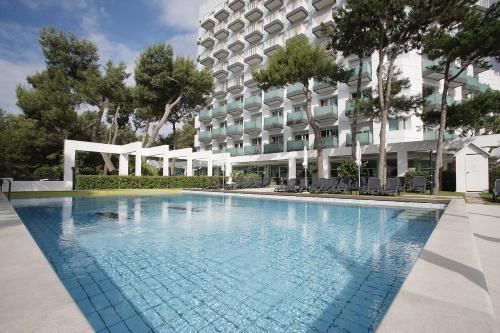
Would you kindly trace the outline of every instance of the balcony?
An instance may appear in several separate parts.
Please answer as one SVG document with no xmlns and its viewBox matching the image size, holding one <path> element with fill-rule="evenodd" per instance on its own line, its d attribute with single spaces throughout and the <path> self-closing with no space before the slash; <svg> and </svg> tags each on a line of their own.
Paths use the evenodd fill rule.
<svg viewBox="0 0 500 333">
<path fill-rule="evenodd" d="M 257 83 L 254 79 L 251 73 L 249 72 L 245 72 L 244 77 L 244 83 L 245 87 L 249 88 L 253 88 L 257 87 L 258 84 Z"/>
<path fill-rule="evenodd" d="M 284 40 L 283 35 L 275 35 L 271 36 L 267 36 L 269 37 L 264 41 L 264 54 L 268 56 L 272 55 L 272 54 L 278 50 L 278 49 L 283 48 L 284 42 Z"/>
<path fill-rule="evenodd" d="M 217 24 L 214 31 L 214 37 L 220 41 L 226 40 L 229 35 L 229 31 L 227 27 L 227 24 L 223 22 L 221 22 Z"/>
<path fill-rule="evenodd" d="M 209 67 L 210 67 L 214 64 L 215 60 L 216 59 L 212 56 L 211 52 L 205 52 L 200 55 L 200 59 L 199 62 L 203 65 Z"/>
<path fill-rule="evenodd" d="M 322 95 L 323 94 L 329 94 L 333 93 L 336 89 L 337 88 L 329 83 L 315 80 L 314 79 L 313 87 L 313 91 L 314 91 L 318 94 Z"/>
<path fill-rule="evenodd" d="M 271 13 L 264 18 L 264 29 L 267 33 L 271 34 L 276 32 L 282 30 L 284 26 L 283 17 L 283 13 L 282 10 Z"/>
<path fill-rule="evenodd" d="M 245 4 L 245 1 L 243 0 L 233 0 L 229 2 L 228 7 L 235 12 L 240 10 L 240 9 L 244 8 Z"/>
<path fill-rule="evenodd" d="M 312 30 L 313 34 L 318 38 L 325 37 L 328 35 L 323 33 L 323 25 L 327 30 L 329 32 L 333 31 L 334 27 L 334 23 L 331 19 L 329 20 L 312 28 Z"/>
<path fill-rule="evenodd" d="M 355 104 L 355 100 L 353 99 L 349 99 L 346 101 L 346 105 L 345 114 L 348 118 L 351 115 L 354 109 Z M 368 99 L 367 97 L 363 97 L 358 101 L 361 103 L 363 103 L 367 101 Z"/>
<path fill-rule="evenodd" d="M 338 147 L 338 137 L 333 137 L 321 137 L 321 143 L 323 147 L 327 148 Z"/>
<path fill-rule="evenodd" d="M 272 89 L 264 93 L 264 104 L 269 105 L 267 106 L 272 105 L 279 104 L 283 102 L 283 89 L 281 88 L 275 88 L 277 89 Z"/>
<path fill-rule="evenodd" d="M 251 134 L 260 133 L 262 128 L 262 123 L 259 119 L 259 121 L 250 121 L 244 122 L 244 133 Z"/>
<path fill-rule="evenodd" d="M 219 43 L 215 49 L 213 55 L 216 58 L 220 61 L 223 60 L 227 59 L 228 55 L 229 55 L 229 51 L 226 49 L 225 44 Z"/>
<path fill-rule="evenodd" d="M 230 38 L 228 42 L 228 49 L 235 53 L 238 52 L 242 51 L 244 49 L 245 45 L 242 41 L 242 40 L 244 37 L 242 33 L 237 33 L 239 34 L 233 34 Z"/>
<path fill-rule="evenodd" d="M 262 30 L 263 29 L 262 22 L 252 22 L 252 23 L 248 25 L 245 29 L 245 39 L 248 43 L 253 44 L 258 42 L 262 40 L 263 37 Z"/>
<path fill-rule="evenodd" d="M 286 121 L 287 126 L 293 127 L 298 126 L 304 126 L 308 124 L 307 112 L 303 111 L 297 111 L 295 112 L 291 112 L 287 114 L 287 123 Z"/>
<path fill-rule="evenodd" d="M 282 6 L 284 2 L 283 0 L 265 0 L 264 3 L 264 5 L 268 11 L 272 11 L 277 8 L 282 7 Z"/>
<path fill-rule="evenodd" d="M 227 106 L 227 114 L 236 115 L 238 115 L 242 113 L 243 111 L 243 102 L 241 101 L 236 101 L 229 103 Z"/>
<path fill-rule="evenodd" d="M 363 63 L 361 77 L 361 81 L 364 83 L 370 82 L 372 78 L 372 70 L 371 63 L 369 62 L 364 61 Z M 357 84 L 359 67 L 359 64 L 353 64 L 348 67 L 353 70 L 353 74 L 350 78 L 348 84 L 350 85 Z"/>
<path fill-rule="evenodd" d="M 438 93 L 435 93 L 425 97 L 426 108 L 437 110 L 440 110 L 441 107 L 442 95 Z M 447 105 L 450 105 L 454 103 L 454 99 L 453 96 L 448 96 L 446 97 Z"/>
<path fill-rule="evenodd" d="M 308 16 L 307 4 L 306 3 L 302 1 L 292 0 L 290 4 L 287 7 L 287 12 L 286 17 L 292 24 L 297 22 L 302 21 Z"/>
<path fill-rule="evenodd" d="M 479 92 L 480 90 L 480 85 L 478 77 L 466 76 L 466 83 L 463 87 L 464 92 L 468 93 L 472 93 Z"/>
<path fill-rule="evenodd" d="M 263 60 L 262 47 L 259 46 L 261 45 L 257 45 L 245 50 L 244 57 L 245 55 L 244 62 L 246 63 L 250 66 L 257 65 L 255 64 L 260 64 Z"/>
<path fill-rule="evenodd" d="M 225 140 L 226 136 L 226 128 L 215 128 L 217 129 L 213 129 L 211 133 L 212 134 L 211 137 L 212 139 L 221 140 Z"/>
<path fill-rule="evenodd" d="M 368 131 L 370 132 L 361 132 L 357 133 L 356 138 L 356 140 L 360 142 L 360 145 L 365 145 L 372 144 L 373 142 L 373 135 L 372 131 Z M 347 132 L 346 137 L 346 146 L 351 146 L 352 144 L 352 134 Z"/>
<path fill-rule="evenodd" d="M 225 105 L 223 106 L 218 106 L 213 108 L 212 113 L 212 117 L 215 118 L 225 118 L 227 113 L 226 111 L 226 107 Z"/>
<path fill-rule="evenodd" d="M 207 110 L 205 111 L 200 111 L 199 114 L 199 121 L 202 122 L 211 122 L 212 118 L 212 115 L 211 110 Z"/>
<path fill-rule="evenodd" d="M 253 0 L 247 4 L 245 8 L 245 17 L 248 21 L 253 22 L 258 20 L 263 17 L 262 2 L 261 0 Z"/>
<path fill-rule="evenodd" d="M 312 4 L 314 8 L 318 11 L 319 11 L 327 7 L 332 6 L 335 4 L 335 0 L 312 0 Z"/>
<path fill-rule="evenodd" d="M 262 150 L 261 146 L 255 146 L 251 145 L 253 146 L 248 146 L 244 147 L 244 155 L 252 155 L 261 154 Z"/>
<path fill-rule="evenodd" d="M 239 137 L 243 134 L 243 125 L 241 124 L 237 125 L 231 125 L 227 127 L 226 132 L 228 136 Z"/>
<path fill-rule="evenodd" d="M 284 147 L 283 144 L 279 143 L 270 143 L 264 145 L 264 154 L 271 153 L 275 153 L 282 152 L 284 151 Z"/>
<path fill-rule="evenodd" d="M 229 73 L 227 69 L 227 61 L 223 61 L 225 62 L 219 62 L 214 68 L 213 76 L 218 79 L 226 79 Z"/>
<path fill-rule="evenodd" d="M 259 110 L 262 106 L 262 97 L 259 95 L 254 95 L 256 96 L 251 96 L 247 98 L 244 99 L 244 107 L 246 110 L 253 111 Z"/>
<path fill-rule="evenodd" d="M 243 16 L 241 12 L 236 12 L 231 15 L 229 20 L 228 27 L 230 29 L 234 32 L 237 32 L 243 29 L 245 25 L 245 23 L 243 19 Z"/>
<path fill-rule="evenodd" d="M 226 98 L 227 94 L 227 83 L 228 85 L 227 79 L 226 81 L 220 82 L 215 85 L 214 96 L 215 98 L 220 99 Z"/>
<path fill-rule="evenodd" d="M 332 121 L 334 122 L 338 120 L 338 109 L 336 105 L 327 105 L 325 106 L 318 106 L 314 108 L 314 119 L 320 122 L 323 121 Z"/>
<path fill-rule="evenodd" d="M 239 76 L 235 76 L 230 79 L 228 84 L 227 91 L 232 94 L 238 94 L 242 92 L 244 87 L 243 86 L 244 80 L 244 76 L 242 75 L 237 75 Z"/>
<path fill-rule="evenodd" d="M 244 154 L 244 150 L 241 146 L 240 148 L 228 148 L 227 151 L 228 152 L 230 153 L 230 156 L 242 156 Z"/>
<path fill-rule="evenodd" d="M 229 16 L 229 9 L 225 3 L 222 4 L 218 6 L 217 7 L 214 12 L 215 12 L 214 16 L 217 20 L 222 21 L 226 20 Z"/>
<path fill-rule="evenodd" d="M 201 27 L 207 30 L 211 30 L 213 29 L 215 25 L 215 21 L 212 18 L 208 17 L 201 21 Z"/>
<path fill-rule="evenodd" d="M 302 151 L 304 148 L 304 146 L 308 148 L 309 148 L 309 142 L 306 140 L 289 140 L 291 141 L 287 141 L 287 150 L 288 152 L 297 151 Z"/>
<path fill-rule="evenodd" d="M 442 70 L 440 68 L 439 70 L 440 63 L 440 59 L 431 60 L 426 58 L 422 58 L 422 76 L 433 80 L 440 80 L 444 78 L 444 74 Z"/>
<path fill-rule="evenodd" d="M 289 85 L 287 88 L 287 93 L 286 97 L 291 100 L 296 100 L 305 99 L 304 87 L 302 83 L 294 83 L 296 84 Z"/>
<path fill-rule="evenodd" d="M 264 128 L 265 130 L 282 129 L 283 127 L 283 118 L 280 116 L 271 116 L 273 117 L 264 118 Z"/>
<path fill-rule="evenodd" d="M 479 88 L 480 92 L 486 92 L 489 88 L 490 90 L 490 86 L 488 84 L 480 83 L 479 84 Z"/>
<path fill-rule="evenodd" d="M 237 73 L 241 72 L 244 68 L 244 58 L 242 54 L 234 54 L 229 60 L 228 70 L 232 72 L 233 73 Z"/>
<path fill-rule="evenodd" d="M 207 142 L 211 141 L 211 132 L 204 131 L 202 132 L 200 131 L 198 136 L 198 140 L 201 142 Z"/>
<path fill-rule="evenodd" d="M 204 31 L 201 36 L 200 39 L 200 45 L 201 45 L 206 48 L 211 48 L 213 47 L 215 43 L 215 39 L 213 37 L 213 33 L 210 31 Z"/>
<path fill-rule="evenodd" d="M 424 130 L 423 136 L 423 140 L 436 140 L 438 139 L 439 131 L 437 130 Z M 445 131 L 444 134 L 444 139 L 446 140 L 450 140 L 455 138 L 458 136 L 452 131 Z"/>
<path fill-rule="evenodd" d="M 474 7 L 478 10 L 482 12 L 486 12 L 489 8 L 489 7 L 497 1 L 493 0 L 480 0 L 475 3 Z"/>
<path fill-rule="evenodd" d="M 451 67 L 453 68 L 450 68 L 450 76 L 454 76 L 458 74 L 456 78 L 449 82 L 449 87 L 454 88 L 465 85 L 467 81 L 467 75 L 466 70 L 462 71 L 459 75 L 460 68 L 455 67 Z"/>
</svg>

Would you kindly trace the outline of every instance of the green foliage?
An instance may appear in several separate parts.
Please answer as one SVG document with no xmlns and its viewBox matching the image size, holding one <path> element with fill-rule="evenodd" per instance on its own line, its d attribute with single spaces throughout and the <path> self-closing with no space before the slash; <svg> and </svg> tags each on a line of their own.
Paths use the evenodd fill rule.
<svg viewBox="0 0 500 333">
<path fill-rule="evenodd" d="M 238 180 L 244 178 L 245 175 L 243 170 L 232 170 L 231 176 L 233 180 L 233 181 Z"/>
<path fill-rule="evenodd" d="M 414 171 L 407 171 L 405 174 L 405 182 L 404 186 L 405 190 L 409 190 L 412 184 L 413 180 L 415 176 L 425 176 L 426 178 L 426 180 L 427 184 L 430 180 L 429 172 L 421 170 L 416 170 Z"/>
<path fill-rule="evenodd" d="M 190 148 L 194 148 L 194 138 L 197 132 L 196 128 L 194 126 L 194 120 L 184 123 L 182 127 L 175 132 L 175 149 Z M 174 133 L 170 133 L 165 137 L 160 139 L 160 144 L 166 144 L 170 146 L 170 149 L 174 149 Z"/>
<path fill-rule="evenodd" d="M 61 165 L 57 165 L 49 166 L 45 165 L 36 169 L 33 174 L 37 179 L 59 180 L 63 179 L 62 178 L 63 172 L 63 168 Z"/>
<path fill-rule="evenodd" d="M 93 176 L 84 175 L 76 177 L 76 190 L 83 190 L 110 189 L 153 189 L 176 188 L 206 188 L 219 185 L 222 181 L 222 177 L 214 176 L 194 176 L 190 177 L 184 176 L 172 176 L 168 177 L 158 176 Z"/>
<path fill-rule="evenodd" d="M 260 177 L 257 173 L 251 172 L 253 173 L 249 173 L 245 175 L 245 177 L 252 180 L 259 179 L 260 179 Z"/>
<path fill-rule="evenodd" d="M 500 166 L 496 166 L 489 169 L 489 184 L 490 188 L 492 188 L 496 179 L 500 179 Z"/>
<path fill-rule="evenodd" d="M 354 160 L 344 160 L 339 166 L 337 169 L 338 173 L 340 177 L 347 178 L 352 181 L 355 181 L 358 177 L 358 168 Z"/>
<path fill-rule="evenodd" d="M 141 172 L 142 175 L 145 176 L 160 176 L 161 170 L 161 169 L 154 167 L 147 163 L 142 163 Z"/>
</svg>

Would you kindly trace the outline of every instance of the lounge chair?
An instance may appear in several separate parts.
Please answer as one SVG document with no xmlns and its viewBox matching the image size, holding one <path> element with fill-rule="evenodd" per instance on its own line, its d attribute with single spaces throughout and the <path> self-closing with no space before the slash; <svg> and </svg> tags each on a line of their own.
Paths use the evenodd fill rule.
<svg viewBox="0 0 500 333">
<path fill-rule="evenodd" d="M 337 187 L 339 180 L 337 177 L 333 177 L 329 179 L 328 179 L 326 184 L 320 189 L 322 193 L 331 193 Z"/>
<path fill-rule="evenodd" d="M 426 191 L 426 177 L 424 176 L 415 176 L 413 179 L 412 184 L 410 188 L 410 191 L 415 192 L 421 192 L 425 193 Z"/>
<path fill-rule="evenodd" d="M 321 192 L 324 187 L 328 186 L 328 183 L 329 179 L 325 178 L 321 178 L 317 181 L 319 182 L 315 184 L 310 187 L 310 192 L 313 193 L 317 193 Z"/>
<path fill-rule="evenodd" d="M 499 200 L 500 192 L 500 179 L 496 179 L 494 183 L 493 191 L 493 200 L 494 202 Z"/>
<path fill-rule="evenodd" d="M 298 187 L 297 185 L 296 187 L 296 191 L 299 192 L 308 191 L 308 187 L 306 187 L 306 183 L 304 178 L 300 178 L 299 183 Z"/>
<path fill-rule="evenodd" d="M 261 181 L 262 187 L 266 187 L 270 185 L 270 178 L 266 177 L 262 178 L 262 183 Z"/>
<path fill-rule="evenodd" d="M 382 190 L 381 189 L 381 194 L 388 195 L 399 195 L 400 190 L 399 183 L 399 179 L 397 178 L 389 178 L 386 180 L 386 184 Z"/>
<path fill-rule="evenodd" d="M 351 193 L 352 191 L 351 182 L 348 178 L 344 178 L 344 177 L 340 179 L 338 185 L 334 188 L 332 192 L 335 193 Z"/>
<path fill-rule="evenodd" d="M 296 184 L 298 184 L 297 179 L 293 178 L 295 179 L 290 179 L 287 184 L 286 188 L 286 192 L 298 192 L 299 186 Z"/>
<path fill-rule="evenodd" d="M 359 192 L 361 193 L 359 194 L 379 194 L 381 190 L 381 182 L 379 178 L 377 177 L 370 177 L 367 182 L 366 188 L 361 188 Z"/>
<path fill-rule="evenodd" d="M 276 192 L 285 192 L 287 189 L 287 183 L 286 185 L 284 179 L 281 179 L 281 185 L 280 185 L 273 190 Z"/>
</svg>

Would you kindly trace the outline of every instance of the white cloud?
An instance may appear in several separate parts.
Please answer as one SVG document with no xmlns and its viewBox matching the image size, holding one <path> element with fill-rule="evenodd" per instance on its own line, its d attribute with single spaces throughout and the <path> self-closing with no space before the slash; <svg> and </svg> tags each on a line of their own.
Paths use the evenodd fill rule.
<svg viewBox="0 0 500 333">
<path fill-rule="evenodd" d="M 2 76 L 0 80 L 0 107 L 6 110 L 7 112 L 16 113 L 20 112 L 19 108 L 16 105 L 17 100 L 16 93 L 16 88 L 18 84 L 25 84 L 27 76 L 43 69 L 44 65 L 41 63 L 16 63 L 0 59 L 0 72 Z"/>
<path fill-rule="evenodd" d="M 160 11 L 160 22 L 166 26 L 178 28 L 184 30 L 192 31 L 198 28 L 198 11 L 200 7 L 206 0 L 149 0 L 151 4 L 157 7 Z"/>
<path fill-rule="evenodd" d="M 180 55 L 188 57 L 195 58 L 197 53 L 197 37 L 196 33 L 191 33 L 187 34 L 177 35 L 167 40 L 167 42 L 173 47 L 175 55 Z"/>
</svg>

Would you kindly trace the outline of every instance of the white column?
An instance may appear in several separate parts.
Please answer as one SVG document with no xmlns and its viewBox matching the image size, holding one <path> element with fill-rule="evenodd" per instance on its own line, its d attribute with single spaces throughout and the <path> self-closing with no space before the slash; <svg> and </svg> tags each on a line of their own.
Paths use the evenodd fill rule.
<svg viewBox="0 0 500 333">
<path fill-rule="evenodd" d="M 292 179 L 296 178 L 296 158 L 290 158 L 288 161 L 288 179 Z"/>
<path fill-rule="evenodd" d="M 169 160 L 166 153 L 165 155 L 164 153 L 163 158 L 163 176 L 168 176 L 169 174 Z"/>
<path fill-rule="evenodd" d="M 207 163 L 207 175 L 209 176 L 213 176 L 213 162 L 211 154 L 208 158 Z"/>
<path fill-rule="evenodd" d="M 129 155 L 127 154 L 120 154 L 119 157 L 119 175 L 125 176 L 128 175 L 128 171 Z"/>
<path fill-rule="evenodd" d="M 397 154 L 397 173 L 399 177 L 403 177 L 406 172 L 408 168 L 408 156 L 407 151 L 398 151 Z"/>
<path fill-rule="evenodd" d="M 187 158 L 186 169 L 187 169 L 186 172 L 186 176 L 191 176 L 193 175 L 192 158 L 190 157 Z"/>
<path fill-rule="evenodd" d="M 323 171 L 323 175 L 317 175 L 321 178 L 325 178 L 329 179 L 330 177 L 330 165 L 328 155 L 323 151 L 322 159 Z"/>
<path fill-rule="evenodd" d="M 228 184 L 231 184 L 232 182 L 232 163 L 228 161 L 226 161 L 225 164 L 225 174 L 227 178 L 228 176 Z"/>
<path fill-rule="evenodd" d="M 141 176 L 142 172 L 142 156 L 141 154 L 137 152 L 135 156 L 135 176 Z"/>
<path fill-rule="evenodd" d="M 66 141 L 65 140 L 64 147 L 64 181 L 72 181 L 73 179 L 73 172 L 72 168 L 75 167 L 75 158 L 76 152 L 72 145 Z"/>
</svg>

